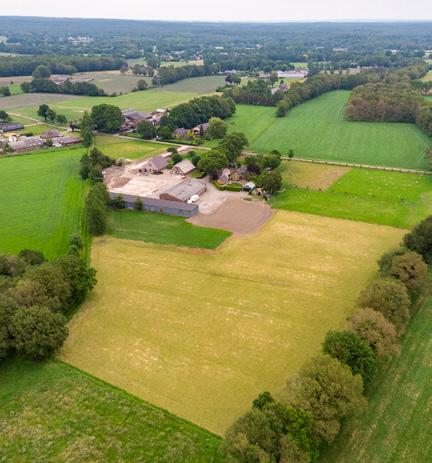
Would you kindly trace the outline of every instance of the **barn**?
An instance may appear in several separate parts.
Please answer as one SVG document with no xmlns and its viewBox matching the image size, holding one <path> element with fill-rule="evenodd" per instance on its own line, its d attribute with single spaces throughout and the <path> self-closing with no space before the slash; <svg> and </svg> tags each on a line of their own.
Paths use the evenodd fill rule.
<svg viewBox="0 0 432 463">
<path fill-rule="evenodd" d="M 195 195 L 199 195 L 206 191 L 206 187 L 205 183 L 195 179 L 187 179 L 182 182 L 170 188 L 164 192 L 160 194 L 160 199 L 179 202 L 187 202 L 191 197 Z"/>
</svg>

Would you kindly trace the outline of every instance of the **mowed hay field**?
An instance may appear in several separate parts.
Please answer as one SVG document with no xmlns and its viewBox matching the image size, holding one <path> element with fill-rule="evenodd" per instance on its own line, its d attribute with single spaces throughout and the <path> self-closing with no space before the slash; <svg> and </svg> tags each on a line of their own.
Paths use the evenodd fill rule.
<svg viewBox="0 0 432 463">
<path fill-rule="evenodd" d="M 79 177 L 79 160 L 84 150 L 79 149 L 66 149 L 0 159 L 0 253 L 15 254 L 26 248 L 43 251 L 46 257 L 51 258 L 63 253 L 67 250 L 69 235 L 82 229 L 83 221 L 84 196 L 86 185 Z"/>
<path fill-rule="evenodd" d="M 356 168 L 343 173 L 339 167 L 312 165 L 305 163 L 285 162 L 283 176 L 285 183 L 285 191 L 277 195 L 271 202 L 273 207 L 327 216 L 361 221 L 404 228 L 410 228 L 432 213 L 432 177 L 394 172 L 389 172 Z"/>
<path fill-rule="evenodd" d="M 258 152 L 268 152 L 275 149 L 286 155 L 290 148 L 294 150 L 295 156 L 311 159 L 323 159 L 364 164 L 423 169 L 427 167 L 424 157 L 425 149 L 432 144 L 432 140 L 413 124 L 360 122 L 349 122 L 344 118 L 345 108 L 350 92 L 341 90 L 322 95 L 291 110 L 285 118 L 275 118 L 276 108 L 245 105 L 238 105 L 236 114 L 229 120 L 230 130 L 244 132 L 249 140 L 251 150 Z"/>
<path fill-rule="evenodd" d="M 154 143 L 149 141 L 141 140 L 137 141 L 132 138 L 128 139 L 107 135 L 96 135 L 96 144 L 97 148 L 107 155 L 113 158 L 143 159 L 157 155 L 166 152 L 171 145 L 160 143 Z"/>
<path fill-rule="evenodd" d="M 432 299 L 428 298 L 413 320 L 404 341 L 403 347 L 399 357 L 394 360 L 388 369 L 382 372 L 376 381 L 376 386 L 369 396 L 369 406 L 365 414 L 358 419 L 349 422 L 329 452 L 321 459 L 321 463 L 424 463 L 432 461 L 432 338 L 430 334 L 432 327 Z"/>
<path fill-rule="evenodd" d="M 42 363 L 12 359 L 0 364 L 0 398 L 2 405 L 0 409 L 0 461 L 5 462 L 179 462 L 215 462 L 219 439 L 210 433 L 75 369 L 63 363 L 50 361 Z"/>
<path fill-rule="evenodd" d="M 92 262 L 98 272 L 98 286 L 70 324 L 70 335 L 59 356 L 63 360 L 214 432 L 221 433 L 250 406 L 250 402 L 263 390 L 280 391 L 288 377 L 297 372 L 308 358 L 318 352 L 325 333 L 331 328 L 341 327 L 352 310 L 358 294 L 376 270 L 376 260 L 381 254 L 397 245 L 404 232 L 393 228 L 280 211 L 257 234 L 229 240 L 217 251 L 192 250 L 105 237 L 93 241 Z"/>
</svg>

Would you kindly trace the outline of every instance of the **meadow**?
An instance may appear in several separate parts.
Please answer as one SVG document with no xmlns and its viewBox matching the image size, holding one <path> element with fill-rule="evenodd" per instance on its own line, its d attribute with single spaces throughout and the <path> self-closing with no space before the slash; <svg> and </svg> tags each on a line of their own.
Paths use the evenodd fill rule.
<svg viewBox="0 0 432 463">
<path fill-rule="evenodd" d="M 272 205 L 277 208 L 339 218 L 355 220 L 403 228 L 410 228 L 432 213 L 432 177 L 407 174 L 354 168 L 345 173 L 331 185 L 326 188 L 315 188 L 305 185 L 290 187 L 289 183 L 296 186 L 296 177 L 290 173 L 291 167 L 288 161 L 283 176 L 285 180 L 285 191 L 276 196 L 272 201 Z"/>
<path fill-rule="evenodd" d="M 125 139 L 108 135 L 98 135 L 95 140 L 97 148 L 101 150 L 105 154 L 113 158 L 125 158 L 134 160 L 135 159 L 143 159 L 157 155 L 167 151 L 167 150 L 171 145 L 160 143 L 156 143 L 143 140 L 138 141 L 131 139 L 130 141 Z"/>
<path fill-rule="evenodd" d="M 427 167 L 424 155 L 426 148 L 432 145 L 432 140 L 413 124 L 360 122 L 350 122 L 344 119 L 344 109 L 349 96 L 349 91 L 335 91 L 306 102 L 291 110 L 285 118 L 275 118 L 275 107 L 238 105 L 236 114 L 228 121 L 231 131 L 244 132 L 249 140 L 251 150 L 258 152 L 268 152 L 275 149 L 286 155 L 292 148 L 296 156 L 311 159 L 322 159 L 363 164 L 423 169 Z"/>
<path fill-rule="evenodd" d="M 432 461 L 432 424 L 431 401 L 432 394 L 431 371 L 432 341 L 430 334 L 432 327 L 432 299 L 428 298 L 413 319 L 404 341 L 401 353 L 379 376 L 369 396 L 369 405 L 365 414 L 358 419 L 349 422 L 335 443 L 320 461 L 323 463 L 393 463 L 397 462 L 416 463 Z"/>
<path fill-rule="evenodd" d="M 74 78 L 92 78 L 91 83 L 95 84 L 97 87 L 103 89 L 108 94 L 130 93 L 136 87 L 139 80 L 145 80 L 151 86 L 151 78 L 129 74 L 123 74 L 118 71 L 95 71 L 97 72 L 78 73 L 74 75 Z"/>
<path fill-rule="evenodd" d="M 197 461 L 214 462 L 220 440 L 209 432 L 185 421 L 60 362 L 50 361 L 43 364 L 15 359 L 0 364 L 0 400 L 2 404 L 0 411 L 0 426 L 1 432 L 0 449 L 1 461 L 29 462 L 34 461 L 54 462 L 65 461 L 71 462 L 90 461 L 96 462 L 141 461 L 173 462 L 180 461 Z"/>
<path fill-rule="evenodd" d="M 432 71 L 430 71 L 420 80 L 424 81 L 429 82 L 427 81 L 432 81 Z"/>
<path fill-rule="evenodd" d="M 130 210 L 124 210 L 122 211 L 111 211 L 109 216 L 107 234 L 121 239 L 138 240 L 152 243 L 167 244 L 196 248 L 215 249 L 232 234 L 226 231 L 211 228 L 199 227 L 191 224 L 181 217 L 171 216 L 154 213 L 132 211 Z"/>
<path fill-rule="evenodd" d="M 399 243 L 404 232 L 393 228 L 280 211 L 257 234 L 229 240 L 216 251 L 190 249 L 103 237 L 93 241 L 92 262 L 98 272 L 98 285 L 82 308 L 70 322 L 70 335 L 60 354 L 61 359 L 110 383 L 219 434 L 250 406 L 250 402 L 263 390 L 280 391 L 288 377 L 297 372 L 307 359 L 318 352 L 325 333 L 330 329 L 343 326 L 360 291 L 376 271 L 376 258 Z"/>
<path fill-rule="evenodd" d="M 70 233 L 81 232 L 83 225 L 83 208 L 86 185 L 79 177 L 79 160 L 84 150 L 78 148 L 47 151 L 34 154 L 4 158 L 0 159 L 0 194 L 2 199 L 0 203 L 0 253 L 17 253 L 25 247 L 42 251 L 48 259 L 63 254 L 67 249 Z"/>
<path fill-rule="evenodd" d="M 36 93 L 21 93 L 23 94 L 18 94 L 7 97 L 0 98 L 0 108 L 9 112 L 15 113 L 16 112 L 25 116 L 29 116 L 35 118 L 37 117 L 37 110 L 39 105 L 46 104 L 53 106 L 57 103 L 69 100 L 77 99 L 80 98 L 72 95 Z"/>
</svg>

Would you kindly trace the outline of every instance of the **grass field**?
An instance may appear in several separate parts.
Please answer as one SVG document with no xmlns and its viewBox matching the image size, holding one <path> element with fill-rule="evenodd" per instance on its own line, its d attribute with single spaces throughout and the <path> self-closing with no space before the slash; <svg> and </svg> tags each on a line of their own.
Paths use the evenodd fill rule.
<svg viewBox="0 0 432 463">
<path fill-rule="evenodd" d="M 198 77 L 185 79 L 172 84 L 161 87 L 160 91 L 179 92 L 185 92 L 203 94 L 214 93 L 219 86 L 225 84 L 225 76 L 205 76 L 203 77 Z"/>
<path fill-rule="evenodd" d="M 0 400 L 2 404 L 0 411 L 0 460 L 6 462 L 115 462 L 124 461 L 137 462 L 214 462 L 219 439 L 208 432 L 89 376 L 65 364 L 58 362 L 37 363 L 12 360 L 0 365 Z"/>
<path fill-rule="evenodd" d="M 229 120 L 230 130 L 244 132 L 250 141 L 250 149 L 259 152 L 268 152 L 276 148 L 286 155 L 289 149 L 293 149 L 296 156 L 312 159 L 322 159 L 407 168 L 426 168 L 424 153 L 427 147 L 432 145 L 432 140 L 413 124 L 388 123 L 349 122 L 344 119 L 344 108 L 350 93 L 346 91 L 336 91 L 321 96 L 296 107 L 284 118 L 275 118 L 275 108 L 238 105 L 236 115 Z"/>
<path fill-rule="evenodd" d="M 150 111 L 159 108 L 168 108 L 187 101 L 197 96 L 199 93 L 187 92 L 173 92 L 166 89 L 150 89 L 145 91 L 125 94 L 115 97 L 76 97 L 72 99 L 59 98 L 58 103 L 54 100 L 47 104 L 58 113 L 63 114 L 70 120 L 74 120 L 81 119 L 84 111 L 90 111 L 94 105 L 107 104 L 115 105 L 123 109 L 133 108 L 140 111 Z M 15 106 L 15 112 L 24 116 L 37 117 L 37 106 L 33 106 L 29 104 L 24 107 Z M 16 97 L 7 97 L 9 98 L 26 97 L 29 95 L 19 95 Z M 30 97 L 38 95 L 36 94 L 30 94 Z M 0 98 L 0 107 L 3 100 Z M 41 103 L 32 103 L 35 105 Z"/>
<path fill-rule="evenodd" d="M 142 159 L 166 152 L 171 145 L 160 143 L 154 143 L 146 141 L 125 140 L 124 138 L 115 137 L 107 135 L 98 135 L 96 138 L 96 145 L 103 153 L 111 157 L 116 158 L 124 157 L 130 159 Z"/>
<path fill-rule="evenodd" d="M 432 376 L 431 372 L 432 342 L 431 332 L 432 326 L 432 299 L 429 298 L 415 317 L 406 336 L 401 354 L 391 364 L 388 370 L 382 372 L 371 393 L 367 412 L 357 420 L 350 422 L 328 453 L 321 459 L 322 463 L 424 463 L 432 461 Z"/>
<path fill-rule="evenodd" d="M 0 109 L 8 110 L 12 112 L 16 112 L 25 116 L 37 117 L 36 113 L 38 106 L 45 103 L 53 107 L 57 103 L 61 101 L 71 100 L 80 98 L 72 95 L 49 94 L 43 93 L 42 94 L 36 93 L 25 93 L 16 95 L 0 98 Z"/>
<path fill-rule="evenodd" d="M 76 73 L 73 78 L 88 77 L 94 79 L 90 82 L 102 89 L 108 94 L 119 93 L 129 93 L 136 87 L 139 80 L 145 80 L 151 86 L 151 78 L 141 76 L 137 76 L 129 74 L 122 74 L 118 71 L 96 71 L 98 72 Z"/>
<path fill-rule="evenodd" d="M 275 197 L 272 201 L 272 205 L 277 208 L 298 211 L 333 217 L 356 220 L 403 228 L 411 228 L 421 220 L 432 213 L 432 177 L 381 171 L 377 171 L 355 168 L 344 175 L 325 191 L 318 191 L 302 188 L 289 188 Z M 289 173 L 284 173 L 284 178 L 288 177 Z M 290 170 L 289 163 L 286 170 Z"/>
<path fill-rule="evenodd" d="M 229 232 L 222 230 L 195 226 L 187 222 L 181 217 L 170 216 L 154 213 L 139 212 L 128 210 L 121 211 L 111 211 L 109 218 L 109 223 L 107 233 L 117 238 L 133 240 L 138 240 L 152 243 L 167 244 L 196 248 L 215 249 L 230 236 Z"/>
<path fill-rule="evenodd" d="M 24 248 L 30 248 L 43 251 L 46 257 L 52 258 L 66 251 L 70 233 L 81 231 L 82 223 L 85 184 L 79 177 L 79 159 L 83 149 L 64 149 L 41 153 L 0 159 L 0 224 L 0 253 L 17 253 Z"/>
<path fill-rule="evenodd" d="M 424 81 L 429 82 L 427 81 L 432 81 L 432 71 L 430 71 L 420 80 Z"/>
<path fill-rule="evenodd" d="M 342 326 L 360 291 L 376 270 L 376 258 L 399 242 L 403 232 L 393 228 L 280 211 L 257 234 L 230 240 L 217 251 L 194 250 L 104 237 L 93 242 L 92 263 L 98 271 L 98 286 L 70 324 L 70 335 L 60 355 L 62 359 L 140 397 L 218 433 L 222 433 L 232 421 L 248 408 L 252 399 L 263 390 L 280 391 L 289 376 L 295 373 L 308 358 L 318 352 L 324 335 L 330 328 Z"/>
</svg>

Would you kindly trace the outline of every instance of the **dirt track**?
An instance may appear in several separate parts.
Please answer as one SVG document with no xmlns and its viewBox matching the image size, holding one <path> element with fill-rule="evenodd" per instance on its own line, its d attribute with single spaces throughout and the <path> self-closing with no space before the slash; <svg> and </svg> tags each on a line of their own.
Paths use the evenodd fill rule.
<svg viewBox="0 0 432 463">
<path fill-rule="evenodd" d="M 272 208 L 263 202 L 259 201 L 247 201 L 237 198 L 229 198 L 211 214 L 199 214 L 189 219 L 190 222 L 196 225 L 222 229 L 230 231 L 237 235 L 242 235 L 255 233 L 258 229 L 268 221 L 273 214 Z"/>
</svg>

